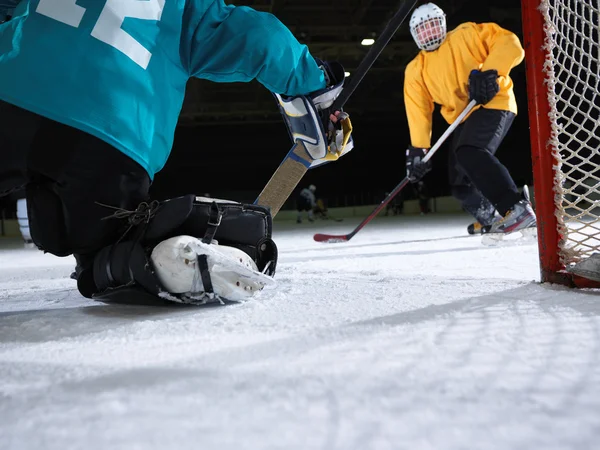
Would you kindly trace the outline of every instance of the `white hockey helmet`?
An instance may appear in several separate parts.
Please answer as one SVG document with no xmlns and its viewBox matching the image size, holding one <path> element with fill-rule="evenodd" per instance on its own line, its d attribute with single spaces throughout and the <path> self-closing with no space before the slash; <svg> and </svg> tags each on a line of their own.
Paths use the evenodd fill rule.
<svg viewBox="0 0 600 450">
<path fill-rule="evenodd" d="M 436 5 L 432 3 L 427 3 L 416 8 L 413 13 L 410 20 L 410 31 L 415 42 L 421 50 L 432 51 L 437 49 L 445 39 L 446 35 L 446 17 L 444 11 Z"/>
<path fill-rule="evenodd" d="M 316 186 L 313 184 L 312 184 L 309 186 L 309 190 L 314 193 L 316 190 Z"/>
</svg>

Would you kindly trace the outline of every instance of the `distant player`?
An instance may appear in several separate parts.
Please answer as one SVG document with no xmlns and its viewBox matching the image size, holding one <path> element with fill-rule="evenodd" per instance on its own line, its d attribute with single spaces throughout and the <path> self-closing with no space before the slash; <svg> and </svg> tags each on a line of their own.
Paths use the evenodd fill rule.
<svg viewBox="0 0 600 450">
<path fill-rule="evenodd" d="M 85 297 L 108 298 L 143 296 L 180 301 L 194 301 L 217 295 L 233 301 L 253 296 L 275 272 L 278 254 L 272 238 L 272 220 L 269 208 L 216 199 L 199 200 L 192 194 L 160 203 L 149 198 L 150 183 L 169 158 L 188 80 L 194 77 L 221 83 L 258 81 L 278 98 L 281 111 L 294 118 L 287 127 L 298 127 L 312 141 L 308 152 L 315 163 L 325 159 L 334 143 L 340 142 L 340 113 L 330 109 L 343 87 L 344 69 L 339 63 L 317 60 L 275 16 L 243 6 L 226 5 L 223 0 L 157 0 L 129 1 L 20 0 L 0 29 L 0 197 L 26 186 L 31 236 L 37 247 L 58 256 L 76 255 L 78 289 Z M 206 142 L 198 149 L 198 159 L 206 163 L 205 170 L 219 171 L 227 185 L 227 169 L 214 167 L 209 158 L 214 149 Z M 202 172 L 188 172 L 181 177 L 202 177 Z"/>
<path fill-rule="evenodd" d="M 401 191 L 386 205 L 385 216 L 388 216 L 391 210 L 393 216 L 395 216 L 403 213 L 404 207 L 404 191 Z M 388 197 L 390 194 L 390 192 L 385 192 L 384 197 Z"/>
<path fill-rule="evenodd" d="M 432 119 L 435 104 L 441 105 L 441 115 L 451 124 L 472 99 L 476 100 L 478 105 L 454 132 L 449 155 L 449 177 L 453 196 L 459 200 L 466 211 L 473 215 L 477 222 L 469 227 L 469 232 L 507 233 L 536 226 L 536 217 L 529 201 L 521 196 L 507 168 L 494 156 L 518 112 L 509 71 L 524 59 L 524 51 L 516 35 L 493 23 L 464 23 L 446 34 L 445 13 L 432 2 L 416 8 L 410 19 L 410 32 L 421 51 L 408 65 L 405 71 L 404 90 L 405 105 L 410 131 L 411 143 L 406 154 L 407 174 L 412 183 L 418 182 L 431 168 L 431 162 L 421 163 L 431 145 Z"/>
<path fill-rule="evenodd" d="M 302 223 L 302 218 L 303 212 L 307 212 L 307 218 L 309 222 L 314 222 L 314 210 L 316 206 L 316 196 L 315 198 L 316 186 L 312 184 L 306 188 L 303 188 L 300 192 L 297 199 L 297 223 Z"/>
<path fill-rule="evenodd" d="M 328 209 L 325 205 L 324 199 L 320 198 L 319 197 L 316 201 L 315 207 L 313 208 L 313 212 L 315 217 L 320 219 L 327 220 L 330 218 L 328 214 Z"/>
</svg>

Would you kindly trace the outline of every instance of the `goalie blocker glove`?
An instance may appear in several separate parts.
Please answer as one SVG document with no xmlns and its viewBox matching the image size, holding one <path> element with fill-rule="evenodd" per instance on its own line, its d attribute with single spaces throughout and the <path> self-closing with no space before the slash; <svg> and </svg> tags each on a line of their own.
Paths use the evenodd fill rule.
<svg viewBox="0 0 600 450">
<path fill-rule="evenodd" d="M 344 85 L 345 73 L 343 66 L 339 63 L 322 61 L 317 59 L 317 63 L 324 73 L 327 85 L 324 89 L 308 95 L 302 95 L 294 97 L 286 97 L 278 94 L 274 94 L 278 101 L 279 107 L 293 142 L 302 141 L 308 153 L 308 159 L 311 160 L 310 168 L 335 160 L 352 150 L 353 146 L 351 121 L 347 113 L 341 111 L 336 124 L 330 120 L 330 115 L 336 112 L 331 108 L 335 100 L 340 94 Z"/>
<path fill-rule="evenodd" d="M 406 152 L 406 170 L 408 179 L 412 183 L 418 182 L 427 173 L 431 170 L 431 161 L 423 162 L 422 161 L 426 154 L 427 150 L 422 148 L 410 146 L 409 147 Z"/>
<path fill-rule="evenodd" d="M 469 81 L 469 96 L 470 100 L 474 100 L 479 104 L 485 105 L 491 101 L 499 91 L 500 89 L 498 82 L 498 72 L 495 70 L 490 70 L 484 71 L 474 70 L 470 72 Z"/>
</svg>

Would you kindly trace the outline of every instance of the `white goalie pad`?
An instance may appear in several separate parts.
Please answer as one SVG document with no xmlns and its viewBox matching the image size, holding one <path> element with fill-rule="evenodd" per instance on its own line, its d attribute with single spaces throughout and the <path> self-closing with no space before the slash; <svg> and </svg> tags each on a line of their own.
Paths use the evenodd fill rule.
<svg viewBox="0 0 600 450">
<path fill-rule="evenodd" d="M 250 299 L 266 286 L 275 284 L 273 278 L 258 271 L 255 263 L 245 252 L 233 247 L 218 245 L 217 243 L 205 244 L 195 237 L 182 235 L 174 237 L 161 242 L 152 250 L 151 259 L 156 276 L 165 290 L 172 294 L 183 294 L 188 297 L 200 299 L 211 296 L 233 301 L 241 301 Z M 206 294 L 202 279 L 200 265 L 198 259 L 199 255 L 206 255 L 208 270 L 214 293 Z"/>
</svg>

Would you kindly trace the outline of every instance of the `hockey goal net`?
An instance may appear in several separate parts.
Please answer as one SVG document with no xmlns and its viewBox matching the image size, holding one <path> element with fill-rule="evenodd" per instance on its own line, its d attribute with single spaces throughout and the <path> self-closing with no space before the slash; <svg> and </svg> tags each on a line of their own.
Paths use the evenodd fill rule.
<svg viewBox="0 0 600 450">
<path fill-rule="evenodd" d="M 522 9 L 526 58 L 528 100 L 534 177 L 534 193 L 536 212 L 538 216 L 538 233 L 542 281 L 586 287 L 598 286 L 569 275 L 568 268 L 600 250 L 600 153 L 599 30 L 600 0 L 522 0 Z"/>
</svg>

